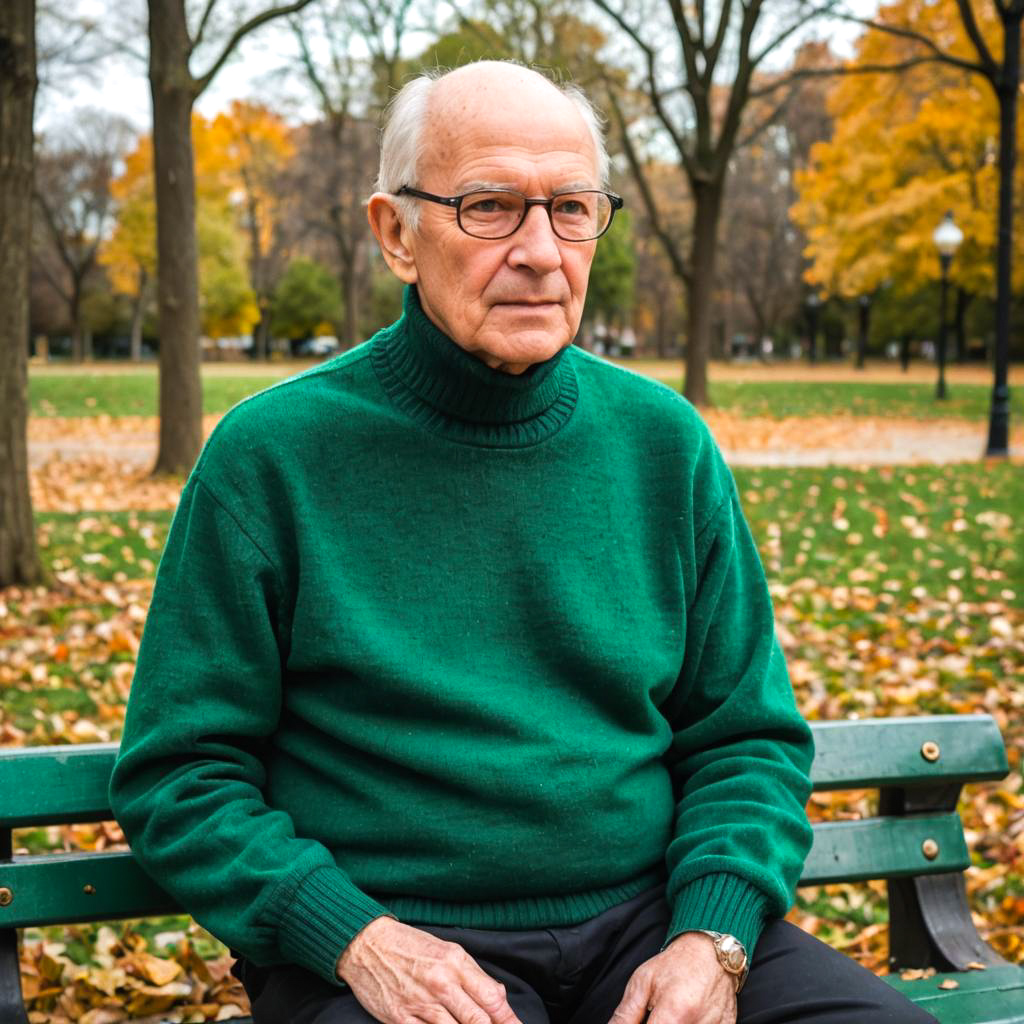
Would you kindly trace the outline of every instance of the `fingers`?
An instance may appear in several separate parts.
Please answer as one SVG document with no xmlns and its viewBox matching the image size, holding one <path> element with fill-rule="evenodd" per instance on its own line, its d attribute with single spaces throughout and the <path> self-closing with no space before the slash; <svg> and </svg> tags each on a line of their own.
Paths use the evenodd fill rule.
<svg viewBox="0 0 1024 1024">
<path fill-rule="evenodd" d="M 479 1018 L 479 1024 L 522 1024 L 508 1003 L 506 987 L 482 971 L 469 954 L 465 954 L 471 963 L 463 976 L 463 993 L 467 1004 L 483 1011 L 484 1016 Z M 472 1019 L 472 1024 L 476 1024 L 476 1020 Z M 468 1017 L 467 1024 L 471 1021 Z"/>
<path fill-rule="evenodd" d="M 612 1015 L 609 1024 L 643 1024 L 647 1017 L 653 994 L 651 980 L 641 966 L 632 976 L 627 984 L 622 999 Z"/>
</svg>

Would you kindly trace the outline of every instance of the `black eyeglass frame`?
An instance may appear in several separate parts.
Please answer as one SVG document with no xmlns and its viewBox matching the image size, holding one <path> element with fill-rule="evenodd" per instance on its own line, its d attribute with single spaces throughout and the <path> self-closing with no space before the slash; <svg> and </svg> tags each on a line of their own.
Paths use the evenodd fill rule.
<svg viewBox="0 0 1024 1024">
<path fill-rule="evenodd" d="M 585 242 L 598 239 L 608 231 L 614 218 L 615 212 L 624 206 L 623 198 L 613 193 L 598 189 L 574 189 L 546 199 L 528 198 L 515 190 L 500 188 L 478 189 L 452 197 L 439 196 L 408 186 L 403 186 L 392 195 L 399 196 L 408 195 L 454 208 L 458 225 L 463 232 L 469 236 L 481 240 L 499 240 L 509 237 L 519 230 L 532 206 L 543 206 L 546 210 L 553 233 L 562 240 L 573 242 Z M 463 201 L 470 196 L 482 194 L 501 193 L 521 196 L 524 202 L 521 218 L 513 230 L 499 236 L 480 236 L 467 231 L 461 221 L 461 209 Z M 585 192 L 601 193 L 610 200 L 611 210 L 607 223 L 599 234 L 584 239 L 568 238 L 559 233 L 553 219 L 553 205 L 555 201 L 566 196 Z"/>
</svg>

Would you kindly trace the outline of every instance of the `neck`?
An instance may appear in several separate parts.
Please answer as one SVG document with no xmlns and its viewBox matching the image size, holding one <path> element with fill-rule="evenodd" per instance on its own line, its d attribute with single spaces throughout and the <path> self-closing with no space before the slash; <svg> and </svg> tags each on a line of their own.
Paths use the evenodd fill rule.
<svg viewBox="0 0 1024 1024">
<path fill-rule="evenodd" d="M 422 308 L 415 287 L 406 288 L 403 318 L 384 333 L 375 347 L 375 364 L 387 390 L 403 409 L 444 433 L 476 443 L 499 446 L 534 443 L 558 428 L 570 415 L 576 399 L 575 375 L 564 348 L 549 359 L 526 365 L 491 366 L 476 354 L 463 349 L 442 332 Z"/>
</svg>

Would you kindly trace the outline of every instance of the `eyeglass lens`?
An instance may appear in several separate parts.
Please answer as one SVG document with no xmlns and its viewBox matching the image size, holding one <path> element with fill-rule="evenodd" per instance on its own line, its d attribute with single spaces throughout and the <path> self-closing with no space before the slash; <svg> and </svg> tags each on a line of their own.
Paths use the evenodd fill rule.
<svg viewBox="0 0 1024 1024">
<path fill-rule="evenodd" d="M 481 238 L 499 238 L 512 234 L 523 220 L 526 208 L 525 198 L 518 193 L 497 191 L 475 191 L 464 196 L 459 209 L 459 223 L 466 233 Z M 551 209 L 551 223 L 556 234 L 566 240 L 580 241 L 595 238 L 606 229 L 612 214 L 612 206 L 607 194 L 597 191 L 581 191 L 561 194 L 554 198 Z"/>
</svg>

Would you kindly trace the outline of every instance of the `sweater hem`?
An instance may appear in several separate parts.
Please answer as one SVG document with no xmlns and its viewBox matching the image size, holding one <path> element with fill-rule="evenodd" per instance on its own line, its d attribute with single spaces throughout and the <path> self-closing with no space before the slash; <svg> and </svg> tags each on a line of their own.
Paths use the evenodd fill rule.
<svg viewBox="0 0 1024 1024">
<path fill-rule="evenodd" d="M 507 900 L 469 903 L 448 902 L 421 897 L 375 893 L 371 896 L 383 903 L 404 923 L 500 930 L 527 930 L 574 925 L 588 920 L 666 881 L 668 874 L 662 864 L 624 883 L 600 889 L 557 896 L 538 896 Z"/>
</svg>

